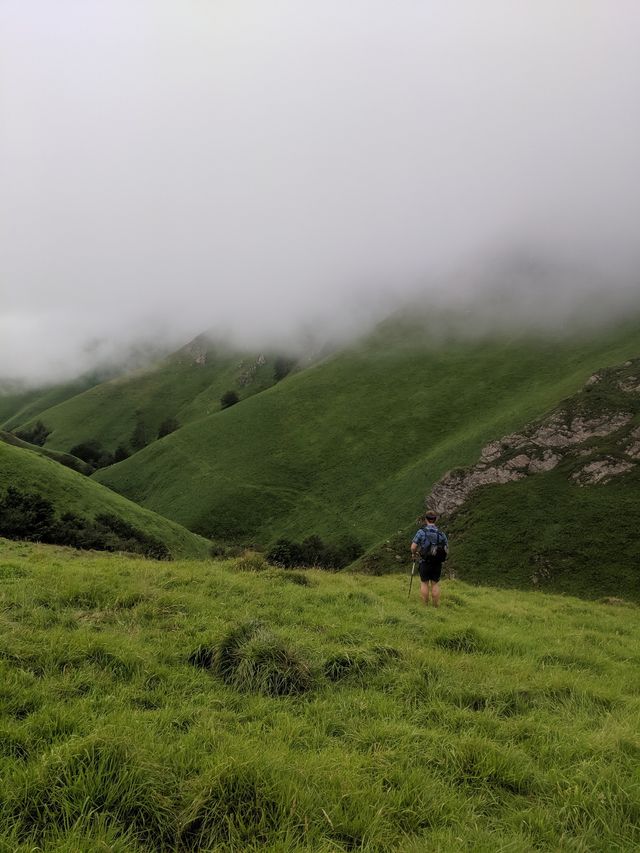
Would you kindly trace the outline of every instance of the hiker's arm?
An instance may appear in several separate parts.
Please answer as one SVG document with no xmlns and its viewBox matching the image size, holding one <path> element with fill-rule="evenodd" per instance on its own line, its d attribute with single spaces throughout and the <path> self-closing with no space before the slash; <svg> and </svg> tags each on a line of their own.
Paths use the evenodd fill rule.
<svg viewBox="0 0 640 853">
<path fill-rule="evenodd" d="M 419 531 L 414 538 L 411 544 L 411 550 L 412 558 L 415 559 L 417 555 L 419 548 L 418 540 L 421 538 L 420 535 L 421 531 Z"/>
</svg>

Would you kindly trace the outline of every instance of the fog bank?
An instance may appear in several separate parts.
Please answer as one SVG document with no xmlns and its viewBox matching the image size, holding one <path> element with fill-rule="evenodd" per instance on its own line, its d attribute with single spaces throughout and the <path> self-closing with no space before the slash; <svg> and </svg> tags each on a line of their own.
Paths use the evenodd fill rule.
<svg viewBox="0 0 640 853">
<path fill-rule="evenodd" d="M 574 321 L 601 323 L 640 307 L 640 62 L 637 46 L 640 5 L 632 0 L 568 0 L 404 1 L 179 0 L 2 0 L 0 15 L 0 375 L 38 380 L 76 374 L 147 339 L 170 349 L 207 328 L 223 331 L 244 346 L 293 340 L 304 326 L 328 337 L 354 335 L 402 303 L 430 303 L 459 314 L 461 330 L 498 327 L 561 329 Z"/>
</svg>

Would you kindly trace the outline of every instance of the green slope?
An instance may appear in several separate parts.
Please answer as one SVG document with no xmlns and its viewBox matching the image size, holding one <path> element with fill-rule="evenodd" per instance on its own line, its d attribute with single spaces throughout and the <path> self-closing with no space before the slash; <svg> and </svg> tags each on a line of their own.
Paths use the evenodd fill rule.
<svg viewBox="0 0 640 853">
<path fill-rule="evenodd" d="M 442 479 L 430 500 L 444 509 L 454 507 L 439 522 L 450 537 L 451 553 L 444 572 L 469 582 L 525 589 L 542 589 L 594 598 L 608 596 L 640 601 L 640 398 L 640 358 L 600 371 L 587 385 L 544 418 L 529 425 L 524 431 L 493 444 L 488 456 L 470 468 Z M 396 571 L 408 564 L 408 544 L 415 531 L 415 523 L 369 551 L 352 568 L 377 574 Z M 511 459 L 519 459 L 520 471 L 530 471 L 519 481 L 479 486 L 469 492 L 462 506 L 456 505 L 464 483 L 472 483 L 478 474 L 486 477 L 491 470 L 506 472 Z M 555 467 L 545 472 L 529 470 L 527 461 L 552 453 Z M 573 434 L 575 441 L 561 442 Z"/>
<path fill-rule="evenodd" d="M 95 478 L 133 499 L 210 537 L 269 543 L 282 534 L 295 538 L 315 533 L 334 540 L 344 534 L 356 534 L 366 545 L 387 536 L 416 516 L 432 483 L 453 466 L 471 464 L 486 441 L 517 428 L 576 390 L 596 367 L 617 362 L 640 351 L 640 327 L 636 322 L 593 338 L 451 342 L 432 348 L 408 325 L 388 323 L 361 344 L 298 374 L 226 411 L 203 418 L 119 464 L 97 473 Z"/>
<path fill-rule="evenodd" d="M 241 400 L 273 384 L 274 356 L 262 357 L 257 353 L 236 352 L 211 344 L 201 337 L 160 363 L 107 381 L 49 408 L 39 410 L 37 416 L 51 431 L 46 443 L 47 447 L 69 451 L 74 445 L 96 438 L 106 450 L 114 451 L 119 444 L 129 445 L 136 425 L 141 424 L 147 443 L 156 440 L 161 423 L 169 417 L 176 418 L 181 425 L 220 409 L 220 397 L 228 390 L 236 390 Z M 21 421 L 21 426 L 30 426 L 36 417 Z"/>
<path fill-rule="evenodd" d="M 5 430 L 13 430 L 21 425 L 35 421 L 42 412 L 80 394 L 103 381 L 105 377 L 95 374 L 91 374 L 79 378 L 72 381 L 34 389 L 8 389 L 0 390 L 0 427 Z"/>
<path fill-rule="evenodd" d="M 479 489 L 452 517 L 451 532 L 456 541 L 455 565 L 459 576 L 471 581 L 529 588 L 533 586 L 592 597 L 607 595 L 640 599 L 640 358 L 613 369 L 598 372 L 598 380 L 564 403 L 560 410 L 587 422 L 623 414 L 630 419 L 606 436 L 595 436 L 565 451 L 561 462 L 552 471 L 527 477 L 521 481 Z"/>
<path fill-rule="evenodd" d="M 448 532 L 455 544 L 452 562 L 459 577 L 470 582 L 528 589 L 535 587 L 592 598 L 611 596 L 640 601 L 640 500 L 640 473 L 638 469 L 603 485 L 579 488 L 569 480 L 571 465 L 566 464 L 553 471 L 518 482 L 484 488 L 452 520 Z"/>
<path fill-rule="evenodd" d="M 0 540 L 0 850 L 7 853 L 170 853 L 331 853 L 629 853 L 640 849 L 639 704 L 640 625 L 637 606 L 609 606 L 546 594 L 474 588 L 462 582 L 445 582 L 440 610 L 421 608 L 415 587 L 408 601 L 406 576 L 378 578 L 318 572 L 242 571 L 245 561 L 156 563 Z M 296 674 L 303 694 L 286 695 Z M 211 669 L 202 651 L 216 654 Z"/>
<path fill-rule="evenodd" d="M 166 546 L 173 556 L 207 556 L 209 543 L 174 523 L 138 506 L 88 478 L 38 453 L 0 442 L 0 496 L 4 497 L 10 486 L 24 493 L 34 493 L 52 502 L 59 517 L 68 512 L 90 519 L 105 513 L 114 515 Z"/>
<path fill-rule="evenodd" d="M 0 441 L 4 442 L 13 446 L 20 447 L 51 459 L 82 474 L 89 475 L 93 472 L 94 468 L 71 454 L 50 450 L 24 441 L 11 433 L 0 430 Z"/>
</svg>

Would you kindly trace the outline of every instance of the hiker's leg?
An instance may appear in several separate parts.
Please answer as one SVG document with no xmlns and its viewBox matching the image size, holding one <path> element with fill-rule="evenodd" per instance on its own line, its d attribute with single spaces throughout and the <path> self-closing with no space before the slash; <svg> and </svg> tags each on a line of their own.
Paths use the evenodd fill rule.
<svg viewBox="0 0 640 853">
<path fill-rule="evenodd" d="M 439 582 L 433 582 L 431 587 L 432 603 L 434 607 L 438 607 L 440 602 L 440 589 Z"/>
<path fill-rule="evenodd" d="M 423 602 L 425 606 L 428 605 L 429 599 L 429 581 L 422 581 L 420 587 L 420 594 Z"/>
</svg>

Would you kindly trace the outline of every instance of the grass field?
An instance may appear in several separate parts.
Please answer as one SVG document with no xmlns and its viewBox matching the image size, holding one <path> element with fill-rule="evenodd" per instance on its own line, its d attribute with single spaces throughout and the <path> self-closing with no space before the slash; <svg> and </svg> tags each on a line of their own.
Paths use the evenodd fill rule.
<svg viewBox="0 0 640 853">
<path fill-rule="evenodd" d="M 415 327 L 389 324 L 367 340 L 287 379 L 227 410 L 210 415 L 188 425 L 123 462 L 98 472 L 94 477 L 120 493 L 210 538 L 264 544 L 281 536 L 303 538 L 312 532 L 335 542 L 343 535 L 357 536 L 366 548 L 402 528 L 419 514 L 432 484 L 448 469 L 474 462 L 484 443 L 522 426 L 577 390 L 597 367 L 618 363 L 640 352 L 640 331 L 636 323 L 589 338 L 452 341 L 435 348 Z"/>
<path fill-rule="evenodd" d="M 403 575 L 380 578 L 265 569 L 260 557 L 246 556 L 233 561 L 160 563 L 0 541 L 0 851 L 13 851 L 244 851 L 487 851 L 633 851 L 640 845 L 640 631 L 637 608 L 550 595 L 474 588 L 457 581 L 444 582 L 442 608 L 425 611 Z"/>
</svg>

